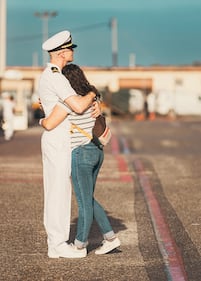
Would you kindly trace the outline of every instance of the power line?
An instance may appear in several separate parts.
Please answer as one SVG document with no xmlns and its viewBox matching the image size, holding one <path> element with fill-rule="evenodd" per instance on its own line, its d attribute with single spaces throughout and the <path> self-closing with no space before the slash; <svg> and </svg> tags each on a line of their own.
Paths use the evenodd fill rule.
<svg viewBox="0 0 201 281">
<path fill-rule="evenodd" d="M 108 25 L 109 27 L 109 20 L 108 22 L 104 22 L 100 23 L 92 24 L 81 27 L 75 28 L 71 30 L 76 32 L 77 30 L 78 32 L 81 31 L 85 30 L 83 31 L 87 30 L 99 28 L 99 27 Z"/>
<path fill-rule="evenodd" d="M 16 36 L 8 37 L 8 41 L 11 42 L 15 41 L 15 42 L 19 41 L 21 43 L 23 41 L 30 41 L 38 39 L 41 39 L 42 33 L 37 33 L 39 34 L 30 35 Z M 80 27 L 74 28 L 71 29 L 71 32 L 80 32 L 84 31 L 89 30 L 100 28 L 107 25 L 109 26 L 109 22 L 101 22 L 103 23 L 98 23 L 84 26 Z M 50 33 L 50 36 L 55 34 L 55 33 L 59 31 L 55 31 L 55 32 Z"/>
</svg>

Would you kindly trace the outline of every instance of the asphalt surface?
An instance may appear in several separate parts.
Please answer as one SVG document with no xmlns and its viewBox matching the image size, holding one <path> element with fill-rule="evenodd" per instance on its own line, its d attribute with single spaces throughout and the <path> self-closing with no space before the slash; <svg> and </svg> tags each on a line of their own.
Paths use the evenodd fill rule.
<svg viewBox="0 0 201 281">
<path fill-rule="evenodd" d="M 130 119 L 114 120 L 111 124 L 113 138 L 111 142 L 105 149 L 105 160 L 98 179 L 96 191 L 96 197 L 106 209 L 114 229 L 123 244 L 119 249 L 106 255 L 96 256 L 93 251 L 100 245 L 102 238 L 95 222 L 91 230 L 87 257 L 82 259 L 48 259 L 47 254 L 46 235 L 43 225 L 43 198 L 42 169 L 40 145 L 40 137 L 43 130 L 39 127 L 32 127 L 25 131 L 18 131 L 10 142 L 5 142 L 1 133 L 0 136 L 0 235 L 0 281 L 92 281 L 96 280 L 107 281 L 153 281 L 180 280 L 201 281 L 201 275 L 201 234 L 201 195 L 200 182 L 201 152 L 201 118 L 179 119 L 173 121 L 162 119 L 138 122 Z M 175 256 L 181 258 L 181 264 L 174 259 L 169 259 L 170 253 L 164 254 L 161 250 L 160 244 L 166 245 L 169 241 L 160 240 L 157 233 L 163 227 L 162 220 L 170 233 L 172 241 L 178 251 Z M 154 208 L 150 209 L 152 198 L 147 196 L 144 188 L 148 186 L 143 181 L 136 163 L 142 163 L 144 176 L 148 178 L 155 201 L 161 209 L 159 223 L 155 222 L 157 215 Z M 72 242 L 76 231 L 77 213 L 76 201 L 73 194 L 70 243 Z M 182 265 L 185 273 L 181 279 L 176 275 L 174 265 L 178 268 Z M 174 268 L 173 273 L 168 269 Z"/>
</svg>

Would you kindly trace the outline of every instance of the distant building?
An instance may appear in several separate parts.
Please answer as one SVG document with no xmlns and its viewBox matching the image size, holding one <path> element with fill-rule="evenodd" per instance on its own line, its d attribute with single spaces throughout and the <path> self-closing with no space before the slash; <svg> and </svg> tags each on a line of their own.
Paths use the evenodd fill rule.
<svg viewBox="0 0 201 281">
<path fill-rule="evenodd" d="M 136 90 L 141 91 L 146 96 L 150 93 L 154 93 L 156 97 L 156 113 L 161 114 L 168 114 L 168 112 L 173 110 L 177 115 L 201 115 L 201 65 L 196 66 L 155 66 L 143 67 L 139 66 L 129 67 L 114 67 L 108 68 L 100 67 L 82 67 L 91 83 L 95 84 L 102 92 L 107 91 L 107 105 L 111 100 L 111 95 L 120 92 L 122 89 L 125 94 L 125 91 Z M 29 119 L 32 97 L 34 95 L 34 102 L 37 95 L 38 81 L 43 68 L 41 67 L 7 67 L 6 72 L 7 73 L 6 77 L 1 79 L 0 84 L 0 92 L 7 91 L 11 92 L 15 97 L 16 102 L 18 119 Z"/>
</svg>

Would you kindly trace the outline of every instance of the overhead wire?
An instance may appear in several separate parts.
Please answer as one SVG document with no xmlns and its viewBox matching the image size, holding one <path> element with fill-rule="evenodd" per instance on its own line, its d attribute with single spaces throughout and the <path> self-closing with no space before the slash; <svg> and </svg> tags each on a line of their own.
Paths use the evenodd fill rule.
<svg viewBox="0 0 201 281">
<path fill-rule="evenodd" d="M 8 37 L 8 41 L 13 42 L 13 41 L 15 42 L 30 41 L 34 40 L 39 39 L 42 37 L 42 33 L 38 33 L 40 34 L 28 35 L 16 36 Z M 107 25 L 109 26 L 109 22 L 100 22 L 102 23 L 97 23 L 88 25 L 75 28 L 72 28 L 71 31 L 74 32 L 80 32 L 93 29 L 100 28 Z M 51 32 L 49 35 L 51 36 L 57 32 L 55 31 L 56 32 Z"/>
</svg>

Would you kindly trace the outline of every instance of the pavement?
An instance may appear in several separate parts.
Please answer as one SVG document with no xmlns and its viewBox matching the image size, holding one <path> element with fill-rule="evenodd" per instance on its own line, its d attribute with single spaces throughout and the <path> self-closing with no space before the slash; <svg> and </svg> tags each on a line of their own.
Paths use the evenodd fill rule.
<svg viewBox="0 0 201 281">
<path fill-rule="evenodd" d="M 199 168 L 201 161 L 199 145 L 201 138 L 200 120 L 168 121 L 167 120 L 134 122 L 133 120 L 115 120 L 111 124 L 113 135 L 111 142 L 105 148 L 105 159 L 99 175 L 95 194 L 97 199 L 104 207 L 110 219 L 111 223 L 121 242 L 120 248 L 106 255 L 98 256 L 93 252 L 101 244 L 102 238 L 95 221 L 90 232 L 88 254 L 86 258 L 80 259 L 48 259 L 47 254 L 46 235 L 43 224 L 43 191 L 40 140 L 42 129 L 38 126 L 32 127 L 27 130 L 16 132 L 13 139 L 5 143 L 1 132 L 0 137 L 0 231 L 0 281 L 7 281 L 110 281 L 188 281 L 201 281 L 200 256 L 200 209 L 198 203 L 201 197 L 199 185 Z M 77 220 L 77 204 L 73 193 L 70 243 L 74 239 Z"/>
<path fill-rule="evenodd" d="M 0 219 L 1 226 L 0 231 L 1 242 L 0 269 L 0 280 L 5 281 L 36 281 L 52 280 L 56 281 L 101 280 L 138 280 L 139 273 L 143 281 L 148 280 L 146 276 L 146 270 L 142 268 L 143 261 L 137 245 L 137 234 L 134 210 L 134 201 L 133 182 L 127 171 L 124 156 L 112 155 L 109 146 L 106 148 L 104 164 L 100 173 L 96 191 L 97 199 L 102 203 L 106 210 L 116 233 L 122 242 L 122 246 L 117 250 L 108 255 L 98 256 L 94 255 L 94 250 L 100 245 L 102 238 L 96 225 L 94 224 L 91 231 L 89 241 L 88 256 L 83 259 L 48 259 L 47 254 L 46 235 L 43 225 L 43 197 L 42 168 L 40 146 L 40 137 L 43 130 L 39 127 L 32 127 L 25 131 L 20 131 L 16 132 L 13 139 L 6 143 L 1 135 L 0 140 L 0 206 L 1 208 Z M 71 235 L 70 239 L 72 242 L 76 231 L 77 214 L 77 207 L 74 195 L 73 197 Z M 138 270 L 135 270 L 136 264 L 138 265 Z"/>
</svg>

